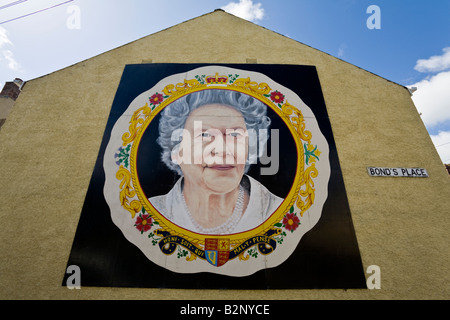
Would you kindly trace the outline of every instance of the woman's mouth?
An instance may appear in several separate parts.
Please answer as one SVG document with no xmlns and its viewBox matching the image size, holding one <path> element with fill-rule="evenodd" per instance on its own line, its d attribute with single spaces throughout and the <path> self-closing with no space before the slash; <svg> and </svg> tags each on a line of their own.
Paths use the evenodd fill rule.
<svg viewBox="0 0 450 320">
<path fill-rule="evenodd" d="M 209 166 L 208 168 L 221 171 L 225 171 L 230 170 L 234 168 L 234 166 L 230 165 L 212 165 L 214 166 Z"/>
</svg>

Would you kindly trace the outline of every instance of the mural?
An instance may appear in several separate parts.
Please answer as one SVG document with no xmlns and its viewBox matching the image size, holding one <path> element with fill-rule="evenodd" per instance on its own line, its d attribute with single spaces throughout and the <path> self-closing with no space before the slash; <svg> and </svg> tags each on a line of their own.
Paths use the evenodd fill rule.
<svg viewBox="0 0 450 320">
<path fill-rule="evenodd" d="M 315 68 L 306 66 L 149 64 L 126 66 L 114 102 L 68 264 L 81 267 L 84 285 L 101 286 L 239 288 L 335 288 L 365 287 L 365 281 L 328 118 Z M 332 260 L 334 266 L 342 264 L 348 268 L 332 276 L 322 271 Z M 141 268 L 154 280 L 140 280 L 129 272 Z M 93 229 L 93 222 L 108 224 L 103 234 Z M 302 275 L 296 281 L 281 278 L 290 274 Z M 100 250 L 97 240 L 109 244 Z M 341 252 L 334 252 L 337 242 Z"/>
</svg>

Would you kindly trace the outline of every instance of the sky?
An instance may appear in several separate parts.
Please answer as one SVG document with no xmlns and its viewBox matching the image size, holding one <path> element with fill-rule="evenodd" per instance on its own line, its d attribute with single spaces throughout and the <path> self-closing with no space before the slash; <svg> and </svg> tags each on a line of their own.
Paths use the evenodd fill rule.
<svg viewBox="0 0 450 320">
<path fill-rule="evenodd" d="M 450 164 L 450 0 L 246 0 L 82 0 L 0 0 L 0 89 L 6 82 L 19 78 L 26 81 L 40 77 L 172 26 L 211 12 L 219 8 L 254 23 L 334 56 L 391 81 L 409 88 L 417 88 L 412 97 L 418 111 L 443 162 Z"/>
</svg>

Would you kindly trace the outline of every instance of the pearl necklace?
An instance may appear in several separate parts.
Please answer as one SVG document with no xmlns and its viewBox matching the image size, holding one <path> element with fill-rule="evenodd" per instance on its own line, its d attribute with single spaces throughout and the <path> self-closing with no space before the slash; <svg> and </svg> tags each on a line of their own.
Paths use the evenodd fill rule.
<svg viewBox="0 0 450 320">
<path fill-rule="evenodd" d="M 190 220 L 193 224 L 197 230 L 204 234 L 230 234 L 234 229 L 238 223 L 241 217 L 243 212 L 244 200 L 244 190 L 242 186 L 240 186 L 239 191 L 238 198 L 234 209 L 232 214 L 226 222 L 216 227 L 210 228 L 205 228 L 200 225 L 193 217 L 189 210 L 184 197 L 183 191 L 181 192 L 183 205 L 186 212 Z"/>
</svg>

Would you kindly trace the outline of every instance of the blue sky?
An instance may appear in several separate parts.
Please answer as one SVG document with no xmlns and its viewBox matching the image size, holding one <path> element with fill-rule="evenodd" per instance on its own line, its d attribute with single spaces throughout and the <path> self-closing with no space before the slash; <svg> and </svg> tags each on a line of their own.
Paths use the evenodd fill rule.
<svg viewBox="0 0 450 320">
<path fill-rule="evenodd" d="M 42 76 L 148 35 L 220 8 L 269 29 L 337 57 L 389 80 L 405 86 L 418 88 L 412 97 L 418 109 L 443 162 L 450 164 L 450 81 L 450 0 L 258 0 L 168 0 L 164 1 L 142 0 L 0 0 L 0 87 L 17 77 L 26 81 Z M 378 22 L 380 28 L 370 29 L 367 24 L 368 20 L 373 23 Z M 367 10 L 372 5 L 376 5 L 380 11 Z"/>
</svg>

